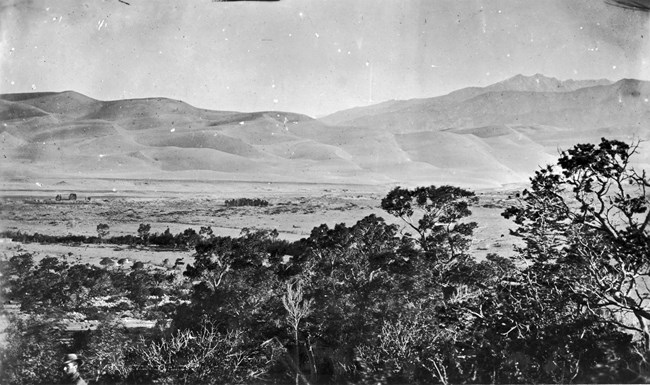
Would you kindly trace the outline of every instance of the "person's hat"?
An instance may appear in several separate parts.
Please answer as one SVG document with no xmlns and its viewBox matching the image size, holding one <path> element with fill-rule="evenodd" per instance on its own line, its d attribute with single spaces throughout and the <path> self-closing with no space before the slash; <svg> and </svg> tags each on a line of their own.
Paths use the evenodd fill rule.
<svg viewBox="0 0 650 385">
<path fill-rule="evenodd" d="M 64 359 L 63 365 L 65 365 L 71 362 L 76 362 L 78 366 L 81 366 L 83 362 L 83 359 L 75 354 L 67 354 Z"/>
</svg>

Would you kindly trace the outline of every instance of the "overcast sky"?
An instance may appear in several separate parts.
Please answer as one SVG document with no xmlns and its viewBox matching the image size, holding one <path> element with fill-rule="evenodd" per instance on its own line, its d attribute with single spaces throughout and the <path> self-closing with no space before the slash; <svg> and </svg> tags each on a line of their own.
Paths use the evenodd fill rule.
<svg viewBox="0 0 650 385">
<path fill-rule="evenodd" d="M 532 75 L 538 73 L 562 79 L 629 78 L 650 79 L 650 31 L 647 14 L 616 8 L 598 0 L 285 0 L 274 2 L 221 2 L 213 0 L 123 0 L 131 5 L 115 0 L 0 0 L 0 93 L 74 90 L 100 100 L 162 96 L 181 100 L 207 109 L 249 111 L 274 110 L 292 111 L 319 116 L 343 109 L 389 100 L 438 96 L 466 86 L 485 86 L 518 74 Z"/>
</svg>

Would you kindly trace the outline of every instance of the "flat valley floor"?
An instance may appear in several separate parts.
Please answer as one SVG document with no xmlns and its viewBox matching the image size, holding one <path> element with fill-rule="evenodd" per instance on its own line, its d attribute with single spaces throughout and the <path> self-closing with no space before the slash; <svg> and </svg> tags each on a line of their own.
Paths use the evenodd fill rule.
<svg viewBox="0 0 650 385">
<path fill-rule="evenodd" d="M 404 223 L 382 210 L 380 206 L 381 200 L 393 186 L 246 182 L 223 182 L 108 179 L 96 180 L 86 179 L 56 180 L 35 183 L 5 182 L 0 193 L 0 230 L 51 235 L 96 235 L 97 224 L 104 223 L 110 226 L 110 236 L 135 235 L 140 224 L 151 224 L 151 233 L 162 233 L 168 228 L 173 235 L 192 227 L 197 233 L 200 228 L 210 226 L 215 235 L 237 237 L 244 228 L 277 230 L 280 238 L 292 241 L 308 237 L 314 227 L 325 224 L 331 228 L 339 222 L 351 226 L 367 215 L 374 214 L 403 227 Z M 516 201 L 515 194 L 522 189 L 515 186 L 498 190 L 473 190 L 479 198 L 478 204 L 473 207 L 471 220 L 479 223 L 469 252 L 480 260 L 490 253 L 509 256 L 514 254 L 513 245 L 518 241 L 508 233 L 514 224 L 500 216 L 504 209 Z M 32 253 L 36 259 L 46 256 L 57 256 L 75 259 L 79 262 L 97 264 L 103 257 L 124 258 L 156 265 L 167 259 L 185 258 L 189 264 L 192 252 L 153 249 L 113 245 L 12 243 L 5 241 L 0 247 L 0 256 L 9 257 L 19 249 Z M 226 207 L 225 200 L 238 198 L 263 199 L 270 203 L 265 207 Z M 68 200 L 70 192 L 78 195 L 76 200 Z M 62 195 L 62 200 L 56 201 L 56 195 Z"/>
</svg>

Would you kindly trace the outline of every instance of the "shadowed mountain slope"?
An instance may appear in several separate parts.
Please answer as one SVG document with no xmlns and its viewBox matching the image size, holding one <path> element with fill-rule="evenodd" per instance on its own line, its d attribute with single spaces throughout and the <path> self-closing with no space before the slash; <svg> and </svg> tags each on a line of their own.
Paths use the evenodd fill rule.
<svg viewBox="0 0 650 385">
<path fill-rule="evenodd" d="M 374 127 L 395 132 L 430 130 L 512 124 L 527 125 L 547 125 L 560 127 L 585 129 L 612 126 L 646 126 L 650 119 L 650 104 L 647 100 L 650 96 L 650 87 L 647 82 L 625 79 L 610 85 L 588 87 L 569 92 L 501 91 L 488 91 L 460 101 L 450 101 L 444 98 L 427 101 L 418 100 L 402 107 L 397 111 L 378 113 L 374 111 L 367 115 L 360 116 L 359 110 L 354 111 L 357 117 L 337 123 L 354 126 Z M 326 117 L 321 121 L 332 122 L 332 118 Z M 338 115 L 337 121 L 343 116 Z"/>
<path fill-rule="evenodd" d="M 344 124 L 352 124 L 357 120 L 366 117 L 402 112 L 414 112 L 420 109 L 443 109 L 452 104 L 459 103 L 489 92 L 517 91 L 530 92 L 569 92 L 583 88 L 601 85 L 609 85 L 613 82 L 606 80 L 588 80 L 576 81 L 572 80 L 562 81 L 555 78 L 550 78 L 539 74 L 531 76 L 518 75 L 500 82 L 484 87 L 470 87 L 461 89 L 442 96 L 422 99 L 416 99 L 401 101 L 389 101 L 365 107 L 359 107 L 337 112 L 320 119 L 331 125 Z"/>
<path fill-rule="evenodd" d="M 650 139 L 650 83 L 628 79 L 613 83 L 609 81 L 562 81 L 537 75 L 529 77 L 519 75 L 484 88 L 467 88 L 434 98 L 387 102 L 340 112 L 318 120 L 294 113 L 272 111 L 247 113 L 199 109 L 180 101 L 162 98 L 107 101 L 99 101 L 75 92 L 0 95 L 0 148 L 4 161 L 0 169 L 3 177 L 11 179 L 44 176 L 78 178 L 112 177 L 119 178 L 191 178 L 322 183 L 397 183 L 405 185 L 449 183 L 466 186 L 499 186 L 504 184 L 525 182 L 535 169 L 556 159 L 558 150 L 583 142 L 598 142 L 602 136 L 629 141 Z M 636 164 L 645 169 L 650 163 L 648 145 L 642 142 Z"/>
</svg>

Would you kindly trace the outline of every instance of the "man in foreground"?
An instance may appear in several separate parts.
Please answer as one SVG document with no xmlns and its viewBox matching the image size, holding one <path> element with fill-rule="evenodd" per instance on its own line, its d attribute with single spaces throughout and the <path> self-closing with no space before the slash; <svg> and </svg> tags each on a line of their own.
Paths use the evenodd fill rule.
<svg viewBox="0 0 650 385">
<path fill-rule="evenodd" d="M 67 354 L 64 359 L 63 365 L 65 369 L 63 369 L 66 374 L 66 384 L 75 385 L 87 385 L 87 383 L 82 379 L 78 370 L 83 362 L 82 358 L 77 356 L 76 354 Z"/>
</svg>

